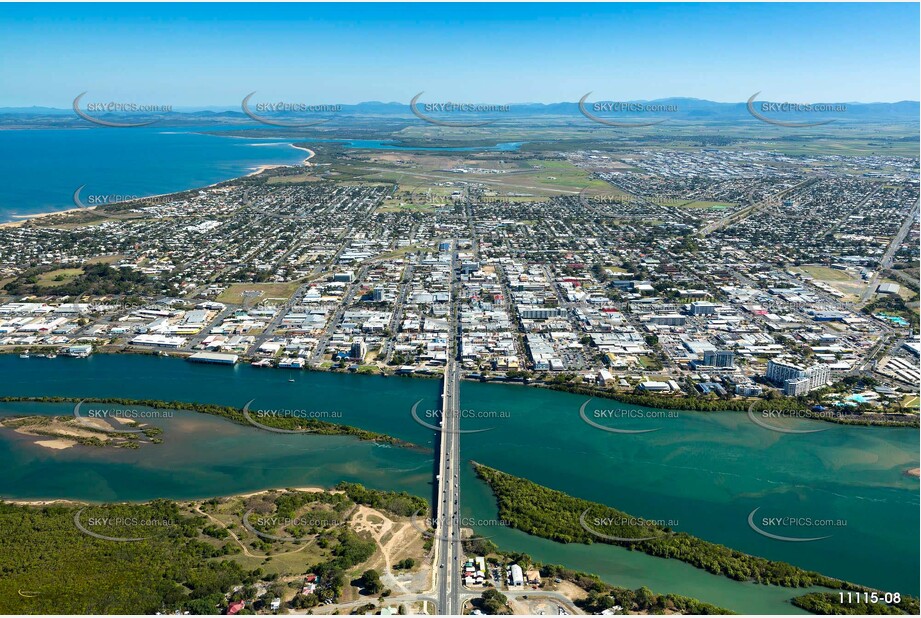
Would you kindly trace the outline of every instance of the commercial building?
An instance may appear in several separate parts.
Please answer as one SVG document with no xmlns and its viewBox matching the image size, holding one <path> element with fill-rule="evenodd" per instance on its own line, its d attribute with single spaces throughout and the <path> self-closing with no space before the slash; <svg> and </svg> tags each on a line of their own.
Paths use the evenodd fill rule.
<svg viewBox="0 0 921 618">
<path fill-rule="evenodd" d="M 804 394 L 828 384 L 830 370 L 828 366 L 820 364 L 813 365 L 807 368 L 794 363 L 778 359 L 771 359 L 768 363 L 765 377 L 770 381 L 782 386 L 785 394 L 795 396 Z"/>
<path fill-rule="evenodd" d="M 358 339 L 351 345 L 349 358 L 360 361 L 364 359 L 367 354 L 368 349 L 366 342 L 362 339 Z"/>
<path fill-rule="evenodd" d="M 83 358 L 87 357 L 91 355 L 93 351 L 92 345 L 72 345 L 67 348 L 65 354 L 68 356 L 79 358 Z"/>
<path fill-rule="evenodd" d="M 713 303 L 700 301 L 689 304 L 689 313 L 692 315 L 715 315 L 716 311 L 717 305 Z"/>
<path fill-rule="evenodd" d="M 803 377 L 801 378 L 789 379 L 785 381 L 783 391 L 786 396 L 799 396 L 807 394 L 810 390 L 810 386 L 811 380 L 807 377 Z"/>
<path fill-rule="evenodd" d="M 900 285 L 893 283 L 883 283 L 878 285 L 877 292 L 881 294 L 892 294 L 897 295 L 900 291 Z"/>
<path fill-rule="evenodd" d="M 227 364 L 234 365 L 238 360 L 239 356 L 235 354 L 231 354 L 208 352 L 199 352 L 188 357 L 188 360 L 192 362 L 222 364 Z"/>
<path fill-rule="evenodd" d="M 677 326 L 684 326 L 687 321 L 687 317 L 680 314 L 665 314 L 661 315 L 654 315 L 649 318 L 649 323 L 658 325 Z"/>
<path fill-rule="evenodd" d="M 149 335 L 144 333 L 133 338 L 130 342 L 131 345 L 140 345 L 165 348 L 179 348 L 186 344 L 186 339 L 182 337 L 171 337 L 157 334 Z"/>
<path fill-rule="evenodd" d="M 702 362 L 702 366 L 707 366 L 721 368 L 730 368 L 734 366 L 734 352 L 727 350 L 712 350 L 704 352 Z"/>
<path fill-rule="evenodd" d="M 524 308 L 519 310 L 520 317 L 523 319 L 546 319 L 565 316 L 566 313 L 564 309 L 559 308 L 541 307 L 535 308 Z"/>
</svg>

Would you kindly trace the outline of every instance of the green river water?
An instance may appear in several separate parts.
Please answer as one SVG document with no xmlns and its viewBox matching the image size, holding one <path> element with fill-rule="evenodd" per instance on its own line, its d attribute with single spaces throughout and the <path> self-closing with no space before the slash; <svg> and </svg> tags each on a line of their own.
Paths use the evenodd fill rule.
<svg viewBox="0 0 921 618">
<path fill-rule="evenodd" d="M 596 421 L 615 428 L 658 430 L 642 434 L 615 434 L 587 425 L 578 414 L 585 397 L 518 386 L 466 383 L 461 387 L 462 428 L 490 430 L 461 436 L 461 457 L 650 519 L 672 520 L 674 528 L 736 549 L 903 594 L 918 595 L 918 480 L 904 473 L 918 464 L 918 436 L 915 430 L 852 427 L 791 420 L 795 427 L 828 429 L 818 433 L 793 435 L 764 430 L 739 413 L 673 413 L 660 418 L 601 419 Z M 135 450 L 78 448 L 54 451 L 34 445 L 31 438 L 0 431 L 0 497 L 12 499 L 65 498 L 99 501 L 210 497 L 276 487 L 331 486 L 343 480 L 431 497 L 434 433 L 413 421 L 409 411 L 417 400 L 419 417 L 438 407 L 440 381 L 200 365 L 156 356 L 99 355 L 86 359 L 25 359 L 0 355 L 0 395 L 141 398 L 207 402 L 240 407 L 254 399 L 251 409 L 292 409 L 336 413 L 329 420 L 387 433 L 423 446 L 418 450 L 381 446 L 346 437 L 272 434 L 205 415 L 184 412 L 153 422 L 164 429 L 164 443 Z M 496 525 L 496 505 L 489 490 L 468 467 L 462 485 L 463 515 L 505 549 L 526 552 L 536 559 L 594 573 L 616 585 L 685 594 L 744 613 L 799 613 L 787 601 L 804 591 L 735 582 L 686 565 L 603 544 L 562 545 Z M 811 518 L 813 524 L 768 529 L 789 537 L 830 537 L 816 542 L 782 542 L 756 534 L 748 525 L 747 516 L 757 507 L 759 517 Z M 0 403 L 0 413 L 71 413 L 72 405 Z M 612 401 L 595 399 L 586 406 L 586 412 L 632 408 Z M 814 525 L 819 520 L 833 520 L 833 525 Z"/>
</svg>

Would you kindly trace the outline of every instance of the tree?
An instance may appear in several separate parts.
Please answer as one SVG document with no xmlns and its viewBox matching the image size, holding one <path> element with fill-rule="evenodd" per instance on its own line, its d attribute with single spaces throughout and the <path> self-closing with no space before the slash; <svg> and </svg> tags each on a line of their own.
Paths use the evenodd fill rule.
<svg viewBox="0 0 921 618">
<path fill-rule="evenodd" d="M 394 565 L 394 568 L 400 570 L 405 570 L 412 569 L 415 564 L 415 560 L 411 556 L 400 561 Z"/>
<path fill-rule="evenodd" d="M 504 594 L 493 588 L 491 588 L 483 592 L 481 597 L 480 608 L 484 613 L 492 615 L 502 614 L 507 612 L 507 605 L 508 601 Z"/>
<path fill-rule="evenodd" d="M 371 595 L 380 593 L 383 589 L 383 585 L 379 573 L 373 569 L 369 569 L 364 572 L 357 582 L 362 589 L 364 594 Z"/>
</svg>

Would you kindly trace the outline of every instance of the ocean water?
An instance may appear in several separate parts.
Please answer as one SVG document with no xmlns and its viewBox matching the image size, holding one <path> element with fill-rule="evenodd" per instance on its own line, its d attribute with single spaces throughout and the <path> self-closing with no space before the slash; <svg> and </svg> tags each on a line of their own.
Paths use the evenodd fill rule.
<svg viewBox="0 0 921 618">
<path fill-rule="evenodd" d="M 91 127 L 84 129 L 0 130 L 0 222 L 13 221 L 25 216 L 74 208 L 73 193 L 85 184 L 83 195 L 119 195 L 140 197 L 197 188 L 244 175 L 261 165 L 296 164 L 306 158 L 306 153 L 291 146 L 293 142 L 336 142 L 352 148 L 405 150 L 502 151 L 518 149 L 520 143 L 505 143 L 486 148 L 417 148 L 399 147 L 387 141 L 363 140 L 308 140 L 301 138 L 236 138 L 197 133 L 195 128 L 142 127 L 126 129 Z M 201 129 L 215 131 L 214 126 Z"/>
<path fill-rule="evenodd" d="M 73 195 L 76 189 L 85 184 L 84 194 L 145 196 L 184 190 L 211 184 L 246 174 L 260 165 L 299 163 L 307 154 L 284 141 L 229 138 L 194 133 L 190 129 L 146 128 L 121 129 L 94 127 L 85 129 L 0 130 L 0 222 L 14 220 L 21 216 L 74 208 Z"/>
</svg>

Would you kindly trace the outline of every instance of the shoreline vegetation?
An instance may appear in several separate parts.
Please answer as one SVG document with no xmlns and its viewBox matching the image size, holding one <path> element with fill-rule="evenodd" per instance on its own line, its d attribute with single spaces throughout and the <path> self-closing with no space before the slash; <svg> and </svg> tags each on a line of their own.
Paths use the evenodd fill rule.
<svg viewBox="0 0 921 618">
<path fill-rule="evenodd" d="M 686 396 L 668 396 L 622 392 L 599 389 L 584 386 L 563 384 L 540 384 L 535 386 L 568 393 L 610 399 L 627 404 L 658 409 L 710 412 L 720 412 L 724 411 L 745 412 L 751 408 L 753 412 L 771 410 L 783 413 L 795 413 L 797 418 L 822 421 L 845 425 L 900 427 L 919 427 L 919 416 L 914 414 L 872 415 L 832 415 L 825 411 L 812 410 L 813 403 L 790 397 L 779 396 L 772 399 L 752 398 L 727 399 Z M 894 419 L 887 416 L 899 417 Z"/>
<path fill-rule="evenodd" d="M 94 403 L 168 410 L 177 410 L 208 414 L 221 417 L 241 425 L 259 428 L 246 420 L 242 409 L 221 405 L 146 399 L 75 397 L 25 396 L 25 397 L 5 396 L 0 398 L 0 403 Z M 275 429 L 302 432 L 307 435 L 336 435 L 351 436 L 362 440 L 404 448 L 423 449 L 422 447 L 389 435 L 370 431 L 351 426 L 314 419 L 305 419 L 279 415 L 260 417 L 259 423 Z"/>
<path fill-rule="evenodd" d="M 617 605 L 635 612 L 646 612 L 650 614 L 664 614 L 675 612 L 685 615 L 732 615 L 736 612 L 688 596 L 671 593 L 658 594 L 644 586 L 635 590 L 625 588 L 606 583 L 597 576 L 592 574 L 576 571 L 560 565 L 536 563 L 542 577 L 550 577 L 562 579 L 584 590 L 589 594 L 586 598 L 574 601 L 575 605 L 587 613 L 597 615 Z"/>
<path fill-rule="evenodd" d="M 296 488 L 262 491 L 225 497 L 184 500 L 152 500 L 141 503 L 90 503 L 76 500 L 27 503 L 0 500 L 0 596 L 0 614 L 174 614 L 224 614 L 231 603 L 244 600 L 248 614 L 267 609 L 273 597 L 282 598 L 286 609 L 305 609 L 328 602 L 348 602 L 352 593 L 349 574 L 357 566 L 370 560 L 380 550 L 374 537 L 355 515 L 366 506 L 372 515 L 403 518 L 429 506 L 424 499 L 401 492 L 368 489 L 359 484 L 343 482 L 330 489 Z M 317 584 L 309 594 L 301 586 L 307 572 L 318 575 Z M 402 549 L 414 555 L 418 551 L 406 544 Z"/>
<path fill-rule="evenodd" d="M 243 598 L 253 609 L 277 594 L 287 610 L 316 607 L 327 600 L 334 603 L 352 601 L 346 591 L 353 570 L 374 557 L 374 543 L 359 524 L 358 505 L 392 517 L 407 518 L 430 509 L 426 500 L 408 493 L 369 489 L 357 483 L 341 482 L 332 488 L 278 488 L 226 496 L 179 500 L 158 499 L 141 502 L 95 503 L 79 500 L 18 501 L 0 499 L 0 522 L 13 539 L 0 538 L 0 551 L 8 543 L 40 549 L 56 558 L 56 582 L 66 582 L 69 594 L 77 586 L 80 606 L 106 604 L 98 613 L 149 613 L 177 608 L 194 614 L 211 613 Z M 543 578 L 565 580 L 588 594 L 571 602 L 590 614 L 619 605 L 632 612 L 698 615 L 733 614 L 728 610 L 684 595 L 656 593 L 646 587 L 631 590 L 603 582 L 599 577 L 559 565 L 536 562 L 524 554 L 501 550 L 486 540 L 473 538 L 464 542 L 478 544 L 466 549 L 535 567 Z M 61 604 L 60 591 L 35 574 L 41 563 L 34 560 L 17 560 L 13 552 L 0 552 L 0 567 L 7 575 L 0 589 L 0 613 L 35 613 L 34 602 Z M 85 538 L 74 523 L 79 516 L 84 527 L 93 520 L 110 535 L 139 534 L 134 523 L 166 524 L 137 542 L 117 544 L 120 571 L 131 575 L 118 585 L 98 586 L 99 574 L 106 570 L 95 566 L 112 559 L 112 541 Z M 285 579 L 301 580 L 303 568 L 319 576 L 317 589 L 305 594 L 298 585 L 272 588 Z M 241 584 L 247 587 L 261 584 L 272 589 L 261 599 L 238 592 Z M 278 559 L 276 569 L 293 570 L 290 576 L 271 572 L 270 562 Z M 286 562 L 287 555 L 304 554 L 305 564 Z M 246 512 L 259 512 L 262 519 L 252 516 L 248 525 L 243 522 Z M 404 544 L 404 551 L 414 554 L 417 544 Z M 259 568 L 248 569 L 255 561 L 261 561 Z M 17 589 L 36 593 L 15 595 Z M 424 552 L 432 550 L 430 545 L 422 544 Z M 262 534 L 254 539 L 253 529 Z M 140 581 L 147 589 L 137 589 Z"/>
<path fill-rule="evenodd" d="M 771 399 L 765 398 L 698 396 L 693 395 L 669 396 L 614 390 L 561 380 L 559 375 L 555 379 L 537 380 L 516 376 L 501 380 L 469 377 L 461 377 L 465 380 L 528 386 L 614 400 L 626 404 L 656 409 L 713 412 L 729 411 L 746 412 L 754 404 L 754 411 L 775 410 L 794 414 L 797 418 L 822 421 L 845 425 L 921 428 L 921 414 L 910 413 L 868 414 L 831 413 L 827 410 L 820 412 L 812 410 L 813 404 L 805 399 L 778 396 Z M 257 176 L 266 171 L 284 168 L 308 168 L 314 165 L 309 161 L 316 156 L 308 138 L 297 138 L 288 145 L 309 154 L 298 164 L 270 164 L 255 166 L 249 173 L 205 186 L 164 193 L 106 205 L 105 210 L 122 208 L 126 205 L 141 204 L 152 199 L 181 198 L 194 192 Z M 90 211 L 82 207 L 67 210 L 25 215 L 14 222 L 0 223 L 0 227 L 22 225 L 33 219 Z M 306 370 L 339 373 L 347 372 L 334 366 L 305 366 Z M 121 348 L 103 353 L 155 354 L 154 351 Z M 371 369 L 357 372 L 388 376 L 393 374 L 376 365 L 368 365 Z M 403 377 L 426 378 L 442 378 L 440 373 L 425 374 L 411 374 Z M 14 346 L 0 350 L 0 354 L 23 352 L 24 348 Z M 229 133 L 221 133 L 226 137 L 248 137 Z M 184 358 L 189 354 L 170 354 L 166 355 Z M 398 139 L 395 145 L 402 145 Z"/>
<path fill-rule="evenodd" d="M 24 414 L 0 417 L 0 430 L 10 430 L 22 435 L 41 438 L 35 442 L 40 446 L 57 450 L 69 448 L 78 445 L 98 447 L 138 449 L 145 444 L 162 444 L 162 430 L 149 424 L 130 421 L 118 421 L 132 433 L 120 430 L 100 419 L 60 415 L 52 416 Z"/>
<path fill-rule="evenodd" d="M 552 381 L 524 380 L 514 378 L 485 380 L 481 377 L 462 376 L 461 380 L 469 382 L 492 383 L 543 389 L 617 401 L 624 404 L 653 409 L 699 412 L 747 412 L 778 411 L 785 417 L 821 421 L 842 425 L 897 428 L 921 428 L 921 415 L 907 412 L 901 413 L 843 414 L 834 414 L 829 410 L 819 411 L 813 410 L 814 403 L 801 398 L 778 396 L 771 399 L 744 397 L 726 399 L 715 397 L 646 394 L 593 387 L 582 384 L 558 383 Z M 442 379 L 442 374 L 438 372 L 397 375 L 372 366 L 376 371 L 351 371 L 335 366 L 310 365 L 304 367 L 301 371 L 329 373 L 369 375 L 415 379 Z M 161 355 L 161 351 L 119 348 L 110 351 L 96 350 L 98 354 L 129 354 L 141 356 Z M 15 354 L 24 352 L 26 348 L 14 346 L 0 350 L 0 354 Z M 56 351 L 53 347 L 43 348 L 33 346 L 30 350 L 36 353 Z M 166 356 L 183 359 L 192 354 L 165 353 Z"/>
<path fill-rule="evenodd" d="M 490 486 L 497 503 L 499 518 L 510 526 L 531 535 L 561 543 L 607 543 L 656 557 L 678 560 L 711 573 L 739 581 L 794 588 L 818 586 L 836 590 L 873 593 L 874 589 L 802 569 L 790 564 L 750 555 L 725 546 L 703 540 L 684 532 L 675 532 L 667 527 L 628 514 L 606 505 L 575 497 L 472 461 L 477 476 Z M 918 614 L 918 599 L 903 596 L 900 602 L 888 606 L 913 614 Z"/>
</svg>

